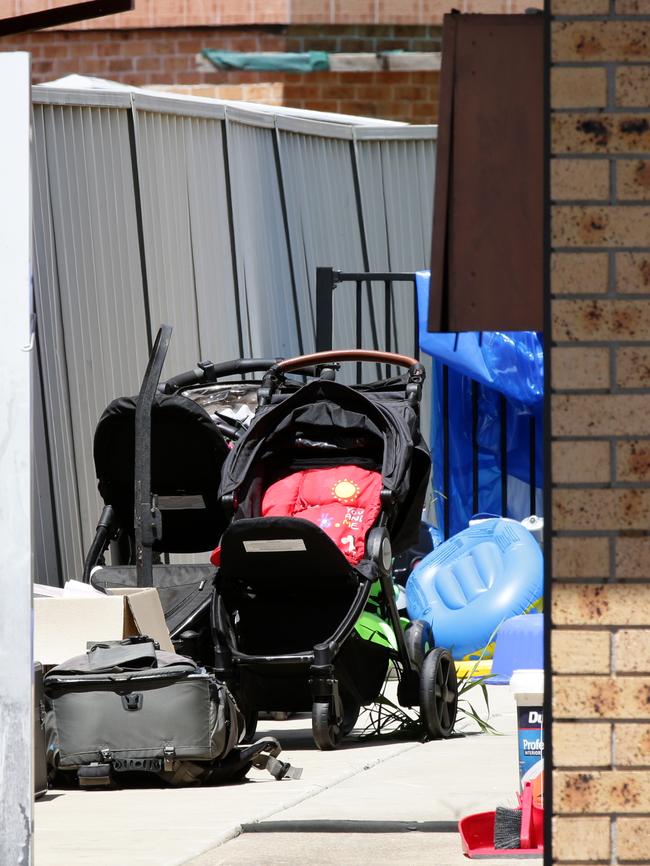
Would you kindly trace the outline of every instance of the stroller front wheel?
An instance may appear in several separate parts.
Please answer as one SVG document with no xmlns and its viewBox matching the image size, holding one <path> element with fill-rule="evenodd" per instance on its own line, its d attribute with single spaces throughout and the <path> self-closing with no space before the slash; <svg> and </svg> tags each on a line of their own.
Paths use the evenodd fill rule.
<svg viewBox="0 0 650 866">
<path fill-rule="evenodd" d="M 341 737 L 341 731 L 339 726 L 335 721 L 330 702 L 326 701 L 324 702 L 314 702 L 312 706 L 312 728 L 313 736 L 316 746 L 321 750 L 325 751 L 335 749 L 339 744 Z"/>
<path fill-rule="evenodd" d="M 457 714 L 458 694 L 457 678 L 454 661 L 449 651 L 443 648 L 435 648 L 425 656 L 420 675 L 420 703 L 421 717 L 428 735 L 432 739 L 448 738 L 453 730 Z"/>
</svg>

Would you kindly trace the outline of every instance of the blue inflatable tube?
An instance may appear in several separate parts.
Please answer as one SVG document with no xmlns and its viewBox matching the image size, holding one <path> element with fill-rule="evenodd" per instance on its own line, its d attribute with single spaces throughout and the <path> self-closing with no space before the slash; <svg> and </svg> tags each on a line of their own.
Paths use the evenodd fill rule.
<svg viewBox="0 0 650 866">
<path fill-rule="evenodd" d="M 418 564 L 407 581 L 406 595 L 409 618 L 426 620 L 432 628 L 435 645 L 449 649 L 455 659 L 459 660 L 476 653 L 488 644 L 495 630 L 504 620 L 528 611 L 543 596 L 543 557 L 538 544 L 530 532 L 517 521 L 504 518 L 491 518 L 467 528 L 440 545 Z"/>
</svg>

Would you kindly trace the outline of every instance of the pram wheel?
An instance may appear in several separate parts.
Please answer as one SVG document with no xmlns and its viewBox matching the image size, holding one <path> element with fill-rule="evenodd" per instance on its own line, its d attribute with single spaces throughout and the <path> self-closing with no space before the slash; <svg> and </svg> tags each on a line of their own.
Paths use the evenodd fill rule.
<svg viewBox="0 0 650 866">
<path fill-rule="evenodd" d="M 420 676 L 420 701 L 421 717 L 428 735 L 433 739 L 448 738 L 452 733 L 456 718 L 458 698 L 457 678 L 454 662 L 449 651 L 443 648 L 435 648 L 425 657 Z"/>
<path fill-rule="evenodd" d="M 339 744 L 342 734 L 341 729 L 334 719 L 330 702 L 314 702 L 312 706 L 312 727 L 313 737 L 317 747 L 321 750 L 325 751 L 335 749 Z"/>
</svg>

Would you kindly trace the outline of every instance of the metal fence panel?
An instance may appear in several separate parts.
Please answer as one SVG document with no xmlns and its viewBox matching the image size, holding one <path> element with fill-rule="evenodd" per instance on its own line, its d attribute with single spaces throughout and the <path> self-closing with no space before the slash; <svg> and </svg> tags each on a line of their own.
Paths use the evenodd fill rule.
<svg viewBox="0 0 650 866">
<path fill-rule="evenodd" d="M 35 398 L 35 422 L 47 420 L 49 432 L 47 444 L 49 461 L 43 460 L 40 448 L 36 448 L 35 478 L 41 489 L 51 485 L 53 504 L 46 497 L 42 504 L 40 494 L 34 501 L 34 526 L 48 525 L 50 513 L 56 516 L 61 562 L 56 562 L 56 550 L 48 544 L 46 533 L 38 532 L 35 540 L 36 560 L 36 581 L 49 583 L 52 568 L 60 568 L 62 575 L 72 573 L 82 554 L 82 547 L 72 427 L 70 412 L 67 368 L 59 294 L 58 262 L 54 234 L 48 171 L 44 113 L 51 110 L 35 104 L 33 112 L 32 147 L 33 220 L 33 274 L 37 322 L 37 350 L 42 372 L 41 394 L 42 402 Z M 35 426 L 35 442 L 41 443 L 45 434 L 37 422 Z M 45 562 L 48 570 L 42 572 Z"/>
<path fill-rule="evenodd" d="M 207 116 L 194 116 L 155 110 L 156 99 L 146 98 L 147 109 L 140 109 L 135 99 L 136 152 L 142 215 L 152 336 L 163 321 L 173 325 L 174 335 L 164 371 L 171 374 L 194 366 L 199 359 L 226 360 L 241 355 L 241 335 L 231 253 L 229 208 L 223 150 L 223 120 Z"/>
<path fill-rule="evenodd" d="M 435 141 L 428 139 L 420 141 L 357 141 L 356 146 L 359 169 L 360 186 L 371 271 L 414 271 L 429 267 L 435 156 Z M 414 307 L 410 292 L 395 292 L 392 345 L 397 351 L 413 352 L 414 318 Z"/>
<path fill-rule="evenodd" d="M 33 352 L 32 448 L 32 524 L 33 530 L 34 576 L 35 582 L 57 586 L 62 572 L 59 551 L 55 513 L 56 504 L 53 495 L 52 474 L 49 456 L 48 433 L 43 396 L 43 386 L 40 366 L 39 347 L 36 342 Z"/>
<path fill-rule="evenodd" d="M 256 126 L 230 118 L 227 122 L 228 147 L 238 279 L 240 293 L 245 354 L 252 356 L 289 356 L 300 353 L 299 330 L 287 236 L 284 227 L 282 191 L 277 170 L 275 134 L 272 125 Z"/>
<path fill-rule="evenodd" d="M 349 141 L 290 132 L 278 131 L 281 171 L 286 195 L 289 233 L 299 306 L 302 337 L 305 351 L 312 351 L 315 344 L 315 327 L 316 267 L 323 265 L 332 265 L 340 269 L 363 270 L 364 262 L 354 175 Z M 354 346 L 355 334 L 349 301 L 344 298 L 342 304 L 335 295 L 335 345 Z"/>
<path fill-rule="evenodd" d="M 60 473 L 71 473 L 76 483 L 76 498 L 70 506 L 70 528 L 75 543 L 64 559 L 64 578 L 80 575 L 79 531 L 74 525 L 81 525 L 82 548 L 89 543 L 99 506 L 92 455 L 92 441 L 98 416 L 113 397 L 133 393 L 146 363 L 147 345 L 127 115 L 123 109 L 46 105 L 41 106 L 43 123 L 35 126 L 38 150 L 47 149 L 47 178 L 42 178 L 49 193 L 56 281 L 41 280 L 38 285 L 43 323 L 48 324 L 44 306 L 57 307 L 59 350 L 67 372 L 67 382 L 62 378 L 57 384 L 64 402 L 67 395 L 71 441 L 65 444 L 72 449 L 74 473 L 67 452 Z"/>
</svg>

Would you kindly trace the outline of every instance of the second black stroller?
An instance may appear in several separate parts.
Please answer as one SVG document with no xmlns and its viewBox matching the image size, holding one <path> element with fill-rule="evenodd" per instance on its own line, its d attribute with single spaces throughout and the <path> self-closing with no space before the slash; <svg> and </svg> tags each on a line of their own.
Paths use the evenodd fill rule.
<svg viewBox="0 0 650 866">
<path fill-rule="evenodd" d="M 158 385 L 171 334 L 171 326 L 161 327 L 138 396 L 116 398 L 102 414 L 95 432 L 94 457 L 99 489 L 105 504 L 84 564 L 83 579 L 99 589 L 134 586 L 156 586 L 176 651 L 208 666 L 214 658 L 209 619 L 214 569 L 207 561 L 209 552 L 218 542 L 227 522 L 217 496 L 221 469 L 233 441 L 245 430 L 256 408 L 259 380 L 245 380 L 245 374 L 266 371 L 276 359 L 238 359 L 218 364 L 207 362 Z M 168 562 L 171 554 L 202 554 L 203 562 Z M 105 565 L 105 552 L 111 546 L 111 566 Z"/>
</svg>

